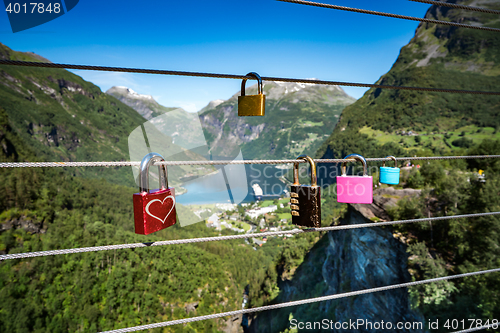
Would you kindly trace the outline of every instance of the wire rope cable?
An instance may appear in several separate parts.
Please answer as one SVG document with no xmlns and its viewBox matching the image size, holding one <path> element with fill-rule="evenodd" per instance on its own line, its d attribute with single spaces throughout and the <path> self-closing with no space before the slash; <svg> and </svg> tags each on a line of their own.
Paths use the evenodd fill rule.
<svg viewBox="0 0 500 333">
<path fill-rule="evenodd" d="M 452 332 L 453 333 L 465 333 L 477 331 L 491 328 L 496 329 L 500 328 L 500 323 L 496 324 L 490 324 L 478 327 L 475 327 L 458 331 Z"/>
<path fill-rule="evenodd" d="M 475 327 L 458 331 L 452 332 L 453 333 L 466 333 L 471 332 L 478 331 L 486 329 L 494 328 L 495 329 L 500 328 L 500 324 L 489 324 L 479 327 Z M 496 327 L 493 327 L 494 326 Z"/>
<path fill-rule="evenodd" d="M 32 62 L 0 59 L 0 65 L 7 65 L 31 67 L 54 68 L 59 68 L 83 70 L 103 71 L 148 74 L 170 75 L 215 78 L 239 79 L 256 80 L 252 76 L 228 74 L 221 74 L 201 72 L 195 72 L 151 69 L 130 68 L 122 67 L 83 65 L 56 63 Z M 485 95 L 500 95 L 500 92 L 490 91 L 479 91 L 452 89 L 422 87 L 400 86 L 396 86 L 376 84 L 359 83 L 310 79 L 283 78 L 281 77 L 268 77 L 262 76 L 261 79 L 265 81 L 286 82 L 305 83 L 309 84 L 330 85 L 388 89 L 432 92 L 451 93 Z"/>
<path fill-rule="evenodd" d="M 455 275 L 424 280 L 373 288 L 331 295 L 288 302 L 264 306 L 221 313 L 188 318 L 138 326 L 119 329 L 106 331 L 100 333 L 124 333 L 175 325 L 212 319 L 243 314 L 259 312 L 295 306 L 338 299 L 384 291 L 443 281 L 480 275 L 497 272 L 500 272 L 500 268 L 480 271 Z"/>
<path fill-rule="evenodd" d="M 102 161 L 100 162 L 0 162 L 0 168 L 20 168 L 43 167 L 112 167 L 135 166 L 139 166 L 141 162 L 137 161 L 125 162 L 127 161 L 111 162 Z M 272 160 L 218 160 L 196 161 L 169 161 L 157 162 L 153 165 L 179 166 L 180 165 L 220 165 L 243 164 L 281 164 L 304 163 L 309 163 L 304 160 L 288 159 L 276 159 Z M 396 160 L 401 161 L 413 161 L 463 159 L 481 159 L 500 158 L 500 155 L 474 155 L 472 156 L 442 156 L 420 157 L 397 157 Z M 317 163 L 330 163 L 357 162 L 354 159 L 313 159 Z M 366 162 L 373 162 L 392 161 L 393 158 L 366 158 Z"/>
<path fill-rule="evenodd" d="M 317 228 L 247 234 L 162 241 L 147 243 L 138 243 L 56 250 L 0 255 L 0 260 L 28 258 L 36 257 L 132 248 L 184 244 L 228 240 L 279 235 L 354 229 L 421 222 L 499 215 L 499 212 L 482 213 L 395 221 L 336 226 Z M 195 317 L 106 331 L 105 333 L 124 333 L 183 324 L 241 314 L 259 312 L 362 295 L 448 280 L 499 272 L 500 268 L 492 269 L 424 280 L 367 289 L 289 302 Z M 250 77 L 239 75 L 146 69 L 45 63 L 4 60 L 0 60 L 0 65 L 15 65 L 20 66 L 121 72 L 219 78 L 244 79 Z M 397 86 L 305 79 L 262 77 L 265 81 L 291 82 L 390 89 L 469 94 L 492 95 L 500 95 L 500 92 L 486 91 L 477 91 L 416 87 Z M 416 21 L 489 31 L 500 32 L 497 28 L 468 25 L 454 22 L 449 22 L 340 6 L 300 0 L 277 0 L 279 1 L 348 11 Z M 121 162 L 36 162 L 0 163 L 0 168 L 39 167 L 108 167 L 139 166 L 140 162 L 119 161 Z M 237 164 L 268 164 L 301 163 L 306 161 L 288 160 L 244 160 L 240 161 L 168 161 L 156 163 L 156 165 L 214 165 Z M 429 0 L 409 0 L 411 1 L 487 13 L 500 14 L 500 11 L 453 4 Z M 500 155 L 485 155 L 479 156 L 414 157 L 398 158 L 396 160 L 434 160 L 480 158 L 499 158 Z M 331 159 L 315 159 L 316 163 L 337 163 L 355 160 Z M 486 325 L 455 332 L 460 333 L 471 332 L 489 328 L 494 325 Z M 366 161 L 390 161 L 386 158 L 371 158 Z"/>
<path fill-rule="evenodd" d="M 121 249 L 138 248 L 154 246 L 159 246 L 188 244 L 206 242 L 230 240 L 258 237 L 265 237 L 281 235 L 306 233 L 307 232 L 318 232 L 357 229 L 402 224 L 415 223 L 429 221 L 438 221 L 454 219 L 471 218 L 476 217 L 500 215 L 500 211 L 496 212 L 490 212 L 459 215 L 402 220 L 348 225 L 343 225 L 315 228 L 278 231 L 221 236 L 184 239 L 162 241 L 143 243 L 135 243 L 112 245 L 90 247 L 54 250 L 8 254 L 0 255 L 0 261 L 12 259 L 17 259 L 48 256 L 79 253 L 104 251 Z"/>
<path fill-rule="evenodd" d="M 410 1 L 423 3 L 430 4 L 438 6 L 443 6 L 452 8 L 457 9 L 461 9 L 478 12 L 496 14 L 500 14 L 500 11 L 498 10 L 484 8 L 461 5 L 453 3 L 443 1 L 429 0 L 408 0 Z"/>
<path fill-rule="evenodd" d="M 381 16 L 402 19 L 422 22 L 435 24 L 446 25 L 464 28 L 475 29 L 496 32 L 500 32 L 500 29 L 496 28 L 469 25 L 455 22 L 442 21 L 438 20 L 422 18 L 415 17 L 404 15 L 395 14 L 355 8 L 328 4 L 309 1 L 301 0 L 278 0 L 276 1 L 285 2 L 306 5 L 325 8 L 347 11 L 360 13 Z"/>
</svg>

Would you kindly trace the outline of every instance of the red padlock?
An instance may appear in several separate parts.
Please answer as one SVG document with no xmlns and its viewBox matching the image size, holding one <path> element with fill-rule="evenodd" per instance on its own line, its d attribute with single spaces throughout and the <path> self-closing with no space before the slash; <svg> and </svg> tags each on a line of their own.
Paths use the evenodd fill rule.
<svg viewBox="0 0 500 333">
<path fill-rule="evenodd" d="M 149 153 L 143 159 L 140 166 L 139 184 L 140 192 L 133 195 L 135 229 L 135 233 L 140 234 L 147 235 L 166 228 L 176 223 L 175 194 L 174 188 L 168 188 L 167 169 L 166 165 L 158 165 L 159 171 L 160 189 L 148 191 L 149 183 L 149 167 L 154 163 L 160 161 L 164 161 L 163 157 L 159 154 L 155 153 Z"/>
</svg>

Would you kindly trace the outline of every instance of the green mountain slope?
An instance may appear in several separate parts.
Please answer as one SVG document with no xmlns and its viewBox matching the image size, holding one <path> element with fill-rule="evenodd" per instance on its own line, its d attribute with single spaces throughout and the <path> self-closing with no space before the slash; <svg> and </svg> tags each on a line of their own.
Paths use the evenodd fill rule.
<svg viewBox="0 0 500 333">
<path fill-rule="evenodd" d="M 0 265 L 0 332 L 93 332 L 239 309 L 243 290 L 248 283 L 260 286 L 273 259 L 272 251 L 255 251 L 242 241 L 156 247 L 53 256 L 42 258 L 2 261 Z M 181 228 L 177 225 L 148 236 L 136 235 L 133 231 L 133 211 L 131 199 L 134 189 L 97 180 L 78 178 L 58 170 L 4 170 L 0 171 L 1 190 L 0 237 L 0 254 L 114 244 L 145 242 L 218 235 L 219 233 L 206 228 L 203 223 Z M 183 328 L 193 332 L 216 332 L 225 325 L 224 319 L 168 328 L 166 332 L 176 332 Z M 178 214 L 192 214 L 177 205 Z"/>
<path fill-rule="evenodd" d="M 241 308 L 242 293 L 246 285 L 261 286 L 277 252 L 272 248 L 256 251 L 242 241 L 161 247 L 4 261 L 0 262 L 0 332 L 94 332 L 224 311 Z M 149 236 L 135 235 L 134 230 L 132 194 L 137 191 L 130 168 L 1 168 L 0 173 L 0 254 L 114 244 L 143 242 L 219 235 L 201 223 L 182 228 L 177 225 Z M 112 97 L 101 92 L 98 87 L 65 70 L 57 70 L 1 66 L 0 71 L 0 161 L 110 161 L 128 160 L 128 135 L 144 122 L 144 118 L 131 108 Z M 226 325 L 222 319 L 169 328 L 164 331 L 218 332 Z M 31 54 L 16 52 L 1 44 L 0 57 L 31 61 L 44 60 Z M 177 214 L 187 219 L 195 218 L 189 210 L 177 204 Z M 169 168 L 169 173 L 186 174 L 190 169 Z M 265 290 L 258 293 L 263 301 L 270 295 Z M 202 157 L 192 154 L 191 159 Z"/>
<path fill-rule="evenodd" d="M 317 152 L 317 156 L 340 157 L 354 152 L 373 156 L 384 156 L 390 153 L 408 154 L 423 147 L 433 153 L 440 154 L 459 149 L 462 145 L 459 140 L 462 136 L 477 143 L 487 136 L 495 135 L 500 138 L 498 131 L 500 124 L 500 96 L 493 96 L 389 90 L 385 89 L 369 89 L 360 100 L 345 109 L 333 133 Z M 420 24 L 413 39 L 401 49 L 400 55 L 389 72 L 381 77 L 377 83 L 391 85 L 418 86 L 470 90 L 498 91 L 500 84 L 500 37 L 498 33 L 429 24 Z M 454 21 L 469 24 L 500 28 L 500 22 L 496 15 L 432 6 L 426 14 L 425 18 Z M 499 9 L 500 1 L 475 1 L 473 5 Z M 404 135 L 403 130 L 405 134 L 411 131 L 419 135 Z M 468 4 L 472 1 L 457 1 L 462 4 Z"/>
<path fill-rule="evenodd" d="M 10 127 L 10 131 L 16 134 L 19 139 L 14 148 L 6 133 L 0 137 L 8 161 L 130 161 L 128 138 L 132 131 L 144 123 L 144 118 L 133 109 L 109 95 L 102 93 L 98 87 L 63 69 L 32 68 L 9 66 L 0 66 L 0 112 Z M 130 168 L 82 168 L 73 170 L 75 174 L 93 178 L 105 178 L 115 183 L 136 186 Z M 13 51 L 0 43 L 0 58 L 15 60 L 39 61 L 39 58 L 31 54 Z M 190 166 L 168 168 L 173 179 L 178 179 L 187 173 L 198 173 L 197 169 Z M 196 154 L 186 152 L 179 155 L 189 154 L 189 159 L 204 159 Z M 173 145 L 170 138 L 163 137 L 163 144 L 169 146 Z"/>
<path fill-rule="evenodd" d="M 209 151 L 200 149 L 199 154 L 227 157 L 234 157 L 241 150 L 244 159 L 283 158 L 293 158 L 301 154 L 313 154 L 335 127 L 340 114 L 345 106 L 352 103 L 356 100 L 349 96 L 338 86 L 324 86 L 305 84 L 273 82 L 266 82 L 264 86 L 266 97 L 266 117 L 238 117 L 237 112 L 238 93 L 226 101 L 220 100 L 212 101 L 198 113 L 205 137 L 195 141 L 202 141 L 208 145 Z M 161 117 L 173 109 L 160 105 L 150 95 L 141 95 L 126 87 L 112 87 L 106 93 L 112 95 L 133 108 L 140 114 L 168 135 L 176 133 L 183 142 L 187 143 L 192 135 L 201 129 L 194 126 L 192 115 L 180 109 L 175 110 L 175 116 Z M 246 90 L 249 95 L 257 93 L 257 86 L 253 85 Z"/>
<path fill-rule="evenodd" d="M 339 86 L 324 86 L 305 84 L 273 82 L 265 82 L 264 91 L 266 95 L 266 113 L 264 117 L 238 117 L 237 110 L 238 93 L 223 103 L 215 103 L 213 107 L 208 106 L 200 112 L 200 117 L 212 155 L 231 156 L 240 148 L 245 159 L 282 158 L 294 158 L 301 154 L 313 154 L 336 125 L 339 116 L 345 106 L 353 103 L 355 99 L 349 96 Z M 247 95 L 257 94 L 257 84 L 247 88 Z"/>
<path fill-rule="evenodd" d="M 8 120 L 10 126 L 25 147 L 26 155 L 23 151 L 11 150 L 6 155 L 10 160 L 23 161 L 29 156 L 32 161 L 122 161 L 128 159 L 127 135 L 143 121 L 140 116 L 130 108 L 113 98 L 102 93 L 98 87 L 65 70 L 28 68 L 12 66 L 1 66 L 0 71 L 0 110 Z M 77 174 L 82 174 L 93 177 L 105 177 L 120 183 L 132 185 L 131 173 L 123 168 L 120 170 L 76 170 Z M 4 59 L 35 61 L 40 61 L 29 54 L 13 51 L 0 43 L 0 57 Z"/>
</svg>

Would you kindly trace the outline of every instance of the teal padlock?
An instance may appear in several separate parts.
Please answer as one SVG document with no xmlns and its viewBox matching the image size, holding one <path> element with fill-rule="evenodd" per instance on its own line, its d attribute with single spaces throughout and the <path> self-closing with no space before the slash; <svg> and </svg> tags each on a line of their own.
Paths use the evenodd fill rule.
<svg viewBox="0 0 500 333">
<path fill-rule="evenodd" d="M 400 168 L 397 167 L 397 159 L 393 156 L 386 156 L 386 158 L 390 158 L 394 160 L 395 164 L 395 167 L 387 167 L 385 166 L 385 162 L 384 160 L 383 165 L 380 169 L 380 183 L 392 185 L 396 185 L 399 184 L 400 174 Z"/>
</svg>

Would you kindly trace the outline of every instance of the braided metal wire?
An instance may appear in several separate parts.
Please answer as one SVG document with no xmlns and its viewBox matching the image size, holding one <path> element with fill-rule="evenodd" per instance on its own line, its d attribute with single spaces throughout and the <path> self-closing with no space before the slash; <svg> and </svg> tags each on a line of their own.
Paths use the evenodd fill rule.
<svg viewBox="0 0 500 333">
<path fill-rule="evenodd" d="M 443 6 L 458 9 L 462 9 L 472 11 L 487 13 L 496 14 L 500 14 L 500 11 L 491 9 L 476 7 L 469 6 L 456 4 L 443 1 L 425 0 L 409 0 L 411 1 L 423 3 L 430 4 L 438 6 Z"/>
<path fill-rule="evenodd" d="M 305 229 L 297 229 L 285 231 L 279 231 L 256 233 L 249 233 L 237 235 L 220 236 L 162 241 L 146 243 L 136 243 L 113 245 L 91 247 L 67 249 L 8 254 L 0 255 L 0 261 L 4 260 L 36 257 L 79 253 L 103 251 L 122 249 L 156 246 L 176 245 L 206 242 L 231 240 L 258 237 L 264 237 L 311 232 L 319 232 L 354 229 L 367 228 L 392 225 L 414 223 L 428 221 L 437 221 L 454 219 L 469 218 L 484 216 L 500 215 L 500 212 L 493 212 L 448 216 L 394 221 L 347 225 L 343 225 Z"/>
<path fill-rule="evenodd" d="M 490 329 L 491 328 L 496 329 L 500 328 L 500 322 L 499 324 L 495 324 L 483 325 L 485 326 L 471 328 L 459 331 L 453 332 L 451 333 L 465 333 L 477 331 L 486 329 Z"/>
<path fill-rule="evenodd" d="M 130 162 L 106 162 L 101 162 L 4 162 L 0 163 L 0 168 L 20 168 L 43 167 L 111 167 L 134 166 L 140 166 L 140 162 L 136 161 Z M 180 165 L 220 165 L 243 164 L 279 164 L 308 163 L 304 160 L 288 159 L 279 160 L 275 159 L 273 160 L 217 160 L 195 161 L 169 161 L 157 162 L 153 165 L 179 166 Z M 399 161 L 430 160 L 470 159 L 479 159 L 500 158 L 500 155 L 476 155 L 474 156 L 442 156 L 420 157 L 401 157 L 395 158 Z M 330 163 L 357 162 L 354 159 L 313 159 L 317 163 Z M 392 161 L 392 158 L 366 158 L 366 162 L 388 161 Z"/>
<path fill-rule="evenodd" d="M 500 268 L 455 275 L 405 283 L 386 286 L 361 290 L 350 292 L 307 299 L 258 307 L 202 316 L 169 321 L 120 329 L 106 331 L 100 333 L 124 333 L 156 328 L 188 323 L 242 314 L 259 312 L 307 304 L 332 300 L 367 294 L 395 289 L 408 287 L 425 284 L 454 279 L 480 275 L 489 273 L 500 272 Z"/>
<path fill-rule="evenodd" d="M 0 59 L 0 65 L 10 65 L 32 67 L 55 68 L 60 68 L 84 70 L 105 71 L 135 73 L 154 74 L 199 77 L 238 79 L 243 79 L 254 80 L 255 78 L 251 76 L 227 74 L 223 74 L 200 72 L 176 71 L 166 70 L 131 68 L 104 66 L 80 65 L 55 63 L 32 62 Z M 268 77 L 262 76 L 261 79 L 265 81 L 285 82 L 289 82 L 313 84 L 326 85 L 345 86 L 375 88 L 403 90 L 431 92 L 452 93 L 465 94 L 488 95 L 500 95 L 500 92 L 488 91 L 477 91 L 453 89 L 434 88 L 422 87 L 397 86 L 374 84 L 333 81 L 310 79 L 282 78 L 280 77 Z"/>
<path fill-rule="evenodd" d="M 29 167 L 27 168 L 36 167 L 108 167 L 135 166 L 139 166 L 141 162 L 6 162 L 4 163 L 0 163 L 0 168 L 22 168 Z"/>
<path fill-rule="evenodd" d="M 348 7 L 328 4 L 321 3 L 309 1 L 299 0 L 277 0 L 277 1 L 300 4 L 318 7 L 341 10 L 347 11 L 381 16 L 409 20 L 422 22 L 436 24 L 446 25 L 464 28 L 475 29 L 496 32 L 500 32 L 500 29 L 496 28 L 477 26 L 470 25 L 453 22 L 443 21 L 431 19 L 421 18 L 403 15 L 381 12 Z"/>
</svg>

